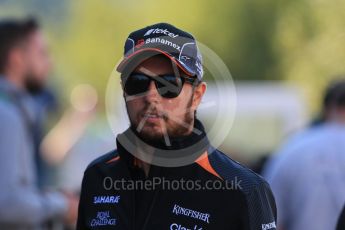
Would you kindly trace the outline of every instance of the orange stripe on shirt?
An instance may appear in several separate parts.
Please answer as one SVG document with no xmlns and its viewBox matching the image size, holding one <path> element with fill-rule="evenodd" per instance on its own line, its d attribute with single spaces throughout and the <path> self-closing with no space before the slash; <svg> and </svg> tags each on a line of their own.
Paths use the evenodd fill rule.
<svg viewBox="0 0 345 230">
<path fill-rule="evenodd" d="M 120 156 L 117 156 L 107 161 L 106 164 L 117 161 L 119 158 L 120 160 Z"/>
<path fill-rule="evenodd" d="M 221 179 L 222 180 L 224 179 L 214 170 L 209 161 L 208 154 L 207 152 L 204 152 L 195 162 L 198 164 L 204 169 L 215 176 Z"/>
</svg>

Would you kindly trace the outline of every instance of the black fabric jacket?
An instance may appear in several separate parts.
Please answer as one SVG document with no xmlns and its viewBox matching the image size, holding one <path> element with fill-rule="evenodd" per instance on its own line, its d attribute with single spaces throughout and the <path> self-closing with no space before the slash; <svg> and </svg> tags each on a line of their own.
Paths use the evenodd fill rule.
<svg viewBox="0 0 345 230">
<path fill-rule="evenodd" d="M 336 230 L 344 230 L 345 228 L 345 205 L 339 217 Z"/>
<path fill-rule="evenodd" d="M 117 149 L 97 159 L 89 165 L 84 174 L 78 216 L 77 229 L 151 230 L 235 230 L 240 229 L 247 230 L 276 230 L 276 220 L 277 216 L 274 198 L 267 182 L 261 177 L 224 154 L 218 150 L 208 146 L 206 150 L 207 154 L 202 155 L 189 165 L 177 167 L 164 167 L 151 165 L 147 178 L 141 169 L 136 166 L 137 159 L 130 154 L 119 141 L 119 136 L 117 142 Z M 184 147 L 197 141 L 201 138 L 194 134 L 172 142 L 174 146 Z M 197 120 L 196 125 L 203 130 L 201 123 Z M 156 186 L 148 185 L 156 180 Z M 134 183 L 140 184 L 134 188 Z M 147 187 L 142 186 L 146 183 Z"/>
</svg>

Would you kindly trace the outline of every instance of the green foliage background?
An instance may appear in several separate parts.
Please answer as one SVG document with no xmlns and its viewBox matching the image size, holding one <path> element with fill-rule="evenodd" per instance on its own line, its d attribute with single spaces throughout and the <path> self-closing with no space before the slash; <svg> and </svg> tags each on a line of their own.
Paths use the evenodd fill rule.
<svg viewBox="0 0 345 230">
<path fill-rule="evenodd" d="M 40 19 L 48 36 L 55 63 L 54 81 L 60 86 L 61 95 L 67 98 L 74 85 L 82 83 L 90 83 L 96 87 L 101 99 L 104 98 L 105 86 L 112 70 L 121 57 L 126 36 L 132 31 L 150 24 L 164 21 L 175 25 L 193 33 L 197 39 L 211 48 L 222 58 L 229 68 L 235 80 L 280 80 L 300 86 L 310 103 L 310 111 L 315 111 L 321 98 L 321 91 L 330 80 L 345 72 L 345 1 L 337 0 L 248 0 L 234 1 L 220 0 L 216 1 L 196 0 L 183 1 L 179 0 L 169 1 L 146 0 L 142 1 L 126 0 L 59 0 L 30 0 L 24 1 L 0 0 L 0 17 L 35 15 Z"/>
</svg>

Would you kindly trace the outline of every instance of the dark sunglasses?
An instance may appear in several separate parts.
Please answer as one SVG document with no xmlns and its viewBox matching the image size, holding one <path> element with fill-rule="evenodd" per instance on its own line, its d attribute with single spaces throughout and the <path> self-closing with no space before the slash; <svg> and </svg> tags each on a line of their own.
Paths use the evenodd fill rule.
<svg viewBox="0 0 345 230">
<path fill-rule="evenodd" d="M 157 75 L 159 76 L 154 77 L 141 73 L 133 73 L 126 77 L 122 77 L 122 83 L 124 91 L 126 94 L 131 96 L 147 92 L 150 85 L 151 81 L 154 81 L 157 90 L 160 95 L 165 98 L 173 98 L 177 97 L 180 93 L 182 89 L 185 82 L 192 84 L 194 86 L 200 82 L 195 78 L 190 77 L 183 75 L 177 76 L 173 74 Z"/>
</svg>

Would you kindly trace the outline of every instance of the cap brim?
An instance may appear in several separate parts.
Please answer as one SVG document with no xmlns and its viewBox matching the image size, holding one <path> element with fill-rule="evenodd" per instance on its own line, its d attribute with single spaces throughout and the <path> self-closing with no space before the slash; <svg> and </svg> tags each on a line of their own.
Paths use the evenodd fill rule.
<svg viewBox="0 0 345 230">
<path fill-rule="evenodd" d="M 136 64 L 138 64 L 148 58 L 147 56 L 141 56 L 138 54 L 142 54 L 146 52 L 149 52 L 157 54 L 162 54 L 169 58 L 172 62 L 173 62 L 186 74 L 190 76 L 195 76 L 195 73 L 194 73 L 187 68 L 183 63 L 178 60 L 175 59 L 175 57 L 164 51 L 156 48 L 144 48 L 136 51 L 123 59 L 119 64 L 116 69 L 118 72 L 122 73 L 127 67 L 130 63 L 136 62 Z"/>
</svg>

